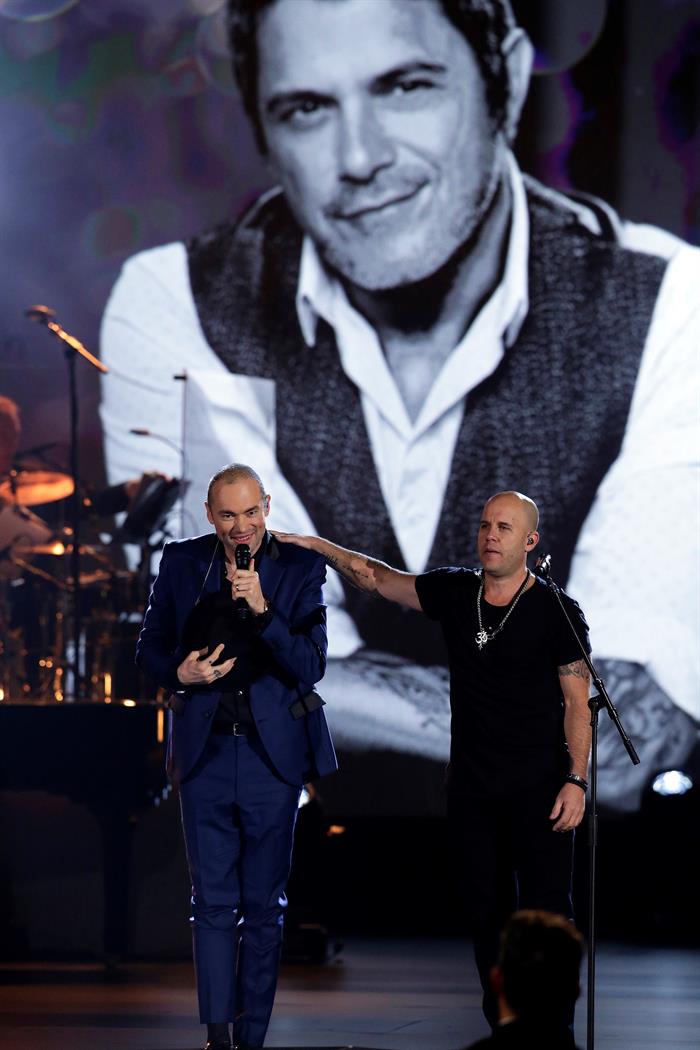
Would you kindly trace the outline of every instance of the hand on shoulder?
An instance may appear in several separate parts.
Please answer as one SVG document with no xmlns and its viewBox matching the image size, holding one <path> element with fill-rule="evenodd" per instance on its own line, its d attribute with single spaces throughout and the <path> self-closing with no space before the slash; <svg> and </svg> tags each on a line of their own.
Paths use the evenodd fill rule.
<svg viewBox="0 0 700 1050">
<path fill-rule="evenodd" d="M 271 534 L 279 542 L 293 544 L 307 549 L 314 550 L 315 546 L 316 537 L 299 535 L 297 534 L 280 532 L 276 530 L 271 530 Z"/>
</svg>

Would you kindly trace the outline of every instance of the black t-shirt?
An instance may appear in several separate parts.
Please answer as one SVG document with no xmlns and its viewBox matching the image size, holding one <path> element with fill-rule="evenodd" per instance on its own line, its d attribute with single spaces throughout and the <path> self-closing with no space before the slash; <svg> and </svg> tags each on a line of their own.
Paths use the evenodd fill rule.
<svg viewBox="0 0 700 1050">
<path fill-rule="evenodd" d="M 497 795 L 567 774 L 569 766 L 563 726 L 563 700 L 557 668 L 581 659 L 581 652 L 554 596 L 540 578 L 522 594 L 502 630 L 480 650 L 475 640 L 478 631 L 477 596 L 480 584 L 480 571 L 462 568 L 439 568 L 416 577 L 416 589 L 425 615 L 440 622 L 447 646 L 451 680 L 450 695 L 452 717 L 451 776 L 454 785 L 479 795 Z M 579 606 L 572 598 L 560 591 L 567 612 L 586 648 L 590 652 L 587 623 Z M 490 633 L 503 619 L 508 606 L 490 606 L 481 595 L 482 623 Z"/>
</svg>

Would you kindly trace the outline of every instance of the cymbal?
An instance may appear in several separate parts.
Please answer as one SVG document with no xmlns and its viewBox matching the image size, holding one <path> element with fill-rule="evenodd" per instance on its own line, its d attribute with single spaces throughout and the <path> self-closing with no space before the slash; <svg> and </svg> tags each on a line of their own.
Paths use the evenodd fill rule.
<svg viewBox="0 0 700 1050">
<path fill-rule="evenodd" d="M 131 578 L 134 574 L 129 570 L 118 570 L 114 572 L 98 569 L 90 572 L 85 572 L 80 574 L 79 579 L 81 587 L 88 587 L 97 584 L 106 584 L 111 585 L 118 579 L 124 578 L 125 579 Z M 73 576 L 68 576 L 65 582 L 72 587 L 73 583 Z"/>
<path fill-rule="evenodd" d="M 61 541 L 56 541 L 52 542 L 42 543 L 27 545 L 18 545 L 18 552 L 24 555 L 48 555 L 61 556 L 70 552 L 70 548 L 65 546 Z"/>
<path fill-rule="evenodd" d="M 65 544 L 62 540 L 58 539 L 53 541 L 29 545 L 24 545 L 18 544 L 18 550 L 23 554 L 62 556 L 71 555 L 73 551 L 73 544 Z M 81 544 L 79 550 L 82 555 L 93 555 L 97 557 L 99 548 L 93 544 Z"/>
<path fill-rule="evenodd" d="M 14 471 L 0 483 L 0 497 L 6 501 L 19 503 L 25 506 L 39 505 L 60 500 L 72 495 L 74 488 L 73 478 L 68 475 L 56 472 L 41 470 L 22 470 Z"/>
<path fill-rule="evenodd" d="M 4 505 L 0 504 L 0 580 L 20 579 L 23 570 L 13 562 L 13 555 L 23 553 L 28 546 L 45 545 L 53 533 L 50 527 L 38 516 L 19 504 L 14 503 Z"/>
<path fill-rule="evenodd" d="M 79 577 L 81 587 L 86 587 L 98 584 L 107 583 L 111 581 L 110 573 L 103 570 L 96 570 L 92 572 L 81 573 Z M 72 587 L 73 577 L 69 577 L 68 582 Z"/>
</svg>

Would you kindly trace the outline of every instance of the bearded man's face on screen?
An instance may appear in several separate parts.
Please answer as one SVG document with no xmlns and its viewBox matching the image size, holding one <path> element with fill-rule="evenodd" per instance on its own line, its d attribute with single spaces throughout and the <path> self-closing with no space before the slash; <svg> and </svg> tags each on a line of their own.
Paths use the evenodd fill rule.
<svg viewBox="0 0 700 1050">
<path fill-rule="evenodd" d="M 479 227 L 494 195 L 504 163 L 506 143 L 489 110 L 485 85 L 475 53 L 435 0 L 276 0 L 259 15 L 257 38 L 259 66 L 259 120 L 270 160 L 298 223 L 314 240 L 325 262 L 347 280 L 369 291 L 398 287 L 425 279 L 442 267 Z"/>
</svg>

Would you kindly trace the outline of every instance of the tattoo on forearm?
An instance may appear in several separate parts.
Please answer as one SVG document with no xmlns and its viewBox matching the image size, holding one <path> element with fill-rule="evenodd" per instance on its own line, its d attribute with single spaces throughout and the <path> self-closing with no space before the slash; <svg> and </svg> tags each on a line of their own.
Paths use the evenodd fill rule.
<svg viewBox="0 0 700 1050">
<path fill-rule="evenodd" d="M 573 662 L 567 665 L 559 666 L 558 673 L 560 677 L 572 676 L 586 679 L 590 679 L 590 673 L 584 659 Z"/>
<path fill-rule="evenodd" d="M 326 562 L 342 575 L 350 583 L 362 590 L 369 591 L 376 590 L 374 572 L 368 563 L 363 559 L 353 556 L 352 560 L 329 552 L 324 555 Z"/>
</svg>

